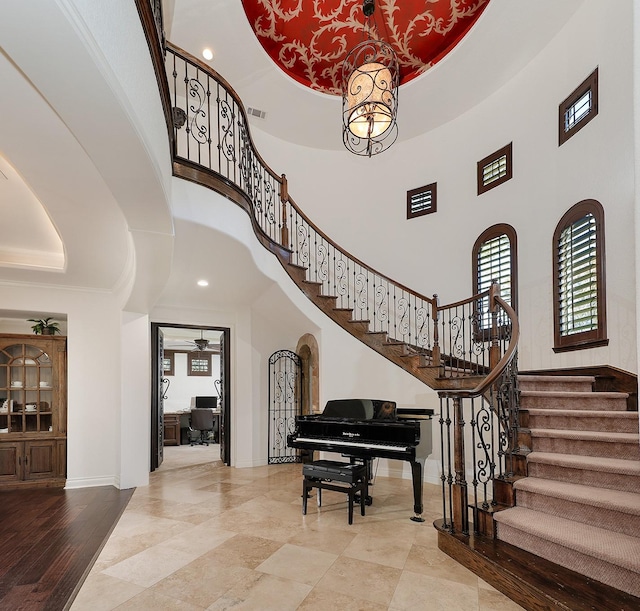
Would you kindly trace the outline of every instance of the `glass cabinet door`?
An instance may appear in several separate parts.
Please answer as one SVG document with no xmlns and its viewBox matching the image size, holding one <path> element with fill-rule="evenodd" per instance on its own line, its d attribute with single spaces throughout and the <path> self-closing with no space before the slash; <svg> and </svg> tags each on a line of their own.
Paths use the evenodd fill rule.
<svg viewBox="0 0 640 611">
<path fill-rule="evenodd" d="M 53 427 L 53 369 L 51 356 L 40 347 L 26 343 L 15 343 L 0 349 L 0 435 L 6 433 L 53 432 Z"/>
</svg>

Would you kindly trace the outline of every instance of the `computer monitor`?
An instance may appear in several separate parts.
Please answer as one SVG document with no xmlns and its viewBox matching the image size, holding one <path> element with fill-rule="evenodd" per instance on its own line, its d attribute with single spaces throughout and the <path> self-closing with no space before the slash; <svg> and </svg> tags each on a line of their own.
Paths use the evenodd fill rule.
<svg viewBox="0 0 640 611">
<path fill-rule="evenodd" d="M 206 408 L 217 409 L 217 402 L 218 396 L 195 396 L 195 408 Z"/>
</svg>

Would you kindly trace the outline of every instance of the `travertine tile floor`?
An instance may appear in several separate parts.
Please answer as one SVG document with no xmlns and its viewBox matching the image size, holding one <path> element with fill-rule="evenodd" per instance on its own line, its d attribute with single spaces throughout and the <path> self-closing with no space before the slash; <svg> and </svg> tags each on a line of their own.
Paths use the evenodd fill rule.
<svg viewBox="0 0 640 611">
<path fill-rule="evenodd" d="M 346 495 L 324 490 L 320 510 L 311 498 L 307 516 L 301 516 L 301 464 L 241 469 L 225 467 L 217 460 L 218 446 L 202 447 L 166 447 L 163 466 L 151 475 L 149 487 L 138 488 L 71 607 L 72 611 L 143 610 L 262 610 L 376 611 L 381 610 L 514 611 L 522 608 L 438 550 L 432 521 L 440 516 L 440 492 L 437 486 L 425 485 L 425 524 L 410 522 L 412 503 L 411 481 L 377 477 L 371 491 L 374 501 L 363 518 L 356 509 L 352 526 L 347 523 Z"/>
</svg>

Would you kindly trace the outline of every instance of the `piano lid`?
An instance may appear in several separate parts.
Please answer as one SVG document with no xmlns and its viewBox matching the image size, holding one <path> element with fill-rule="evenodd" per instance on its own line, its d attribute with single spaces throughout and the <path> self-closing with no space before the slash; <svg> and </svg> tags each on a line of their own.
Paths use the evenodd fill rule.
<svg viewBox="0 0 640 611">
<path fill-rule="evenodd" d="M 327 402 L 321 416 L 331 418 L 344 418 L 356 420 L 396 420 L 396 402 L 387 400 L 367 399 L 334 399 Z"/>
</svg>

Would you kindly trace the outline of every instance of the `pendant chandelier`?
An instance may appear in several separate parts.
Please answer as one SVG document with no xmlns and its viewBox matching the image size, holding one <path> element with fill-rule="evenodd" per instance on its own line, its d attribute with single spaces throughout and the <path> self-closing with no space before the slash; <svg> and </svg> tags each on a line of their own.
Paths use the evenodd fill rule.
<svg viewBox="0 0 640 611">
<path fill-rule="evenodd" d="M 370 157 L 387 149 L 395 142 L 398 132 L 396 121 L 397 107 L 397 91 L 399 83 L 399 63 L 396 55 L 391 46 L 383 41 L 372 38 L 372 18 L 375 8 L 375 0 L 363 0 L 363 12 L 367 20 L 365 27 L 367 39 L 353 48 L 344 61 L 342 69 L 343 129 L 343 141 L 347 149 L 357 155 L 365 155 Z"/>
</svg>

